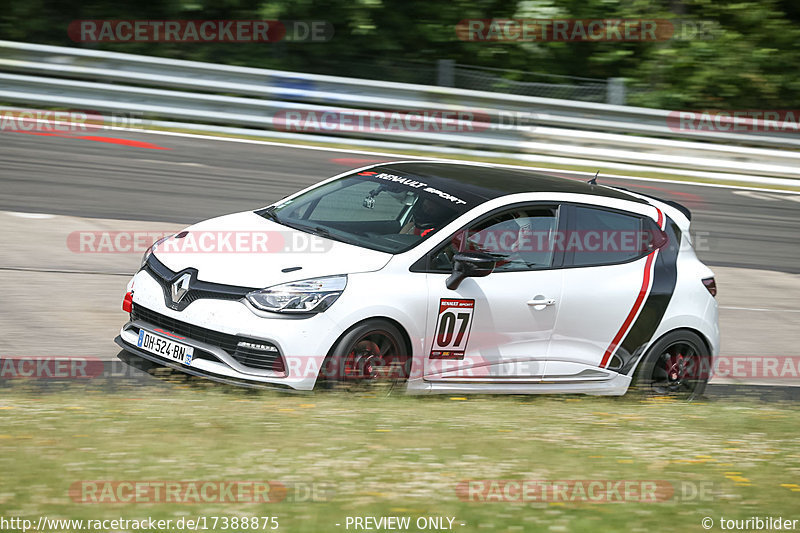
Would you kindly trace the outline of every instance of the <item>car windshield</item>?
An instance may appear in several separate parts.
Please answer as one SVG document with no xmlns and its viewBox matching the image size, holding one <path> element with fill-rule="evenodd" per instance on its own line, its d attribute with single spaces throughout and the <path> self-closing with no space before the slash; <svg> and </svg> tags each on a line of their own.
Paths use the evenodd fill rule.
<svg viewBox="0 0 800 533">
<path fill-rule="evenodd" d="M 472 207 L 454 191 L 443 191 L 431 185 L 421 178 L 377 171 L 363 171 L 319 186 L 298 196 L 256 213 L 289 227 L 362 247 L 394 254 L 406 251 L 428 238 Z"/>
</svg>

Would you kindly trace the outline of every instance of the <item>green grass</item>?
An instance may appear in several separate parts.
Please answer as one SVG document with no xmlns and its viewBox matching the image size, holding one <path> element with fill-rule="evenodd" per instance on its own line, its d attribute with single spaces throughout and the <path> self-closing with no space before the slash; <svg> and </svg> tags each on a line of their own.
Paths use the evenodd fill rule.
<svg viewBox="0 0 800 533">
<path fill-rule="evenodd" d="M 111 392 L 75 386 L 42 393 L 23 384 L 0 388 L 0 515 L 35 519 L 39 516 L 85 519 L 216 516 L 278 516 L 281 532 L 345 531 L 346 516 L 426 516 L 456 516 L 455 531 L 701 531 L 702 517 L 791 516 L 800 502 L 798 478 L 800 471 L 800 408 L 790 404 L 769 404 L 728 400 L 701 404 L 584 397 L 415 397 L 330 393 L 297 396 L 252 392 L 222 387 L 140 386 Z M 276 481 L 288 486 L 315 487 L 321 491 L 315 501 L 286 501 L 270 504 L 76 503 L 69 497 L 69 487 L 80 480 L 173 481 L 203 480 Z M 658 502 L 588 503 L 488 503 L 461 501 L 455 491 L 460 480 L 532 480 L 655 480 L 679 485 L 713 487 L 706 498 Z"/>
</svg>

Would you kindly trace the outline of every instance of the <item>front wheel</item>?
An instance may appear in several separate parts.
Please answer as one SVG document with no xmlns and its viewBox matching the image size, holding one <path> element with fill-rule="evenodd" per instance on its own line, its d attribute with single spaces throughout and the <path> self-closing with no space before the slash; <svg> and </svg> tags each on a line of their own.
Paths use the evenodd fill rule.
<svg viewBox="0 0 800 533">
<path fill-rule="evenodd" d="M 377 319 L 367 321 L 351 329 L 338 341 L 323 366 L 320 378 L 326 388 L 359 388 L 379 386 L 387 386 L 391 388 L 406 381 L 409 374 L 411 359 L 408 355 L 403 336 L 397 327 L 389 321 Z"/>
<path fill-rule="evenodd" d="M 711 354 L 700 336 L 690 331 L 676 331 L 666 335 L 657 341 L 648 351 L 634 374 L 633 383 L 635 390 L 646 396 L 661 396 L 687 400 L 697 399 L 704 393 L 710 374 Z"/>
</svg>

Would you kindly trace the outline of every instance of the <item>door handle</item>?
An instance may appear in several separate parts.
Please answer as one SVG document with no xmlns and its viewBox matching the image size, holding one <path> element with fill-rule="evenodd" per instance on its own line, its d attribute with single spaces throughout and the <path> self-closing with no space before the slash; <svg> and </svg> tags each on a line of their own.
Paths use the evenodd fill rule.
<svg viewBox="0 0 800 533">
<path fill-rule="evenodd" d="M 532 306 L 550 306 L 555 304 L 556 300 L 552 298 L 544 298 L 542 299 L 532 299 L 527 301 L 527 305 Z"/>
</svg>

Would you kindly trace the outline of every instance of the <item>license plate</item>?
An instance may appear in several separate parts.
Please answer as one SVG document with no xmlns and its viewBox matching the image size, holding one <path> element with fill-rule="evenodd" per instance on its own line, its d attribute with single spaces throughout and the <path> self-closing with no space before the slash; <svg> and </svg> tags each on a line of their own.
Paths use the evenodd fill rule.
<svg viewBox="0 0 800 533">
<path fill-rule="evenodd" d="M 148 352 L 158 355 L 167 359 L 191 366 L 193 354 L 193 347 L 187 346 L 165 337 L 143 329 L 140 330 L 137 346 Z"/>
</svg>

